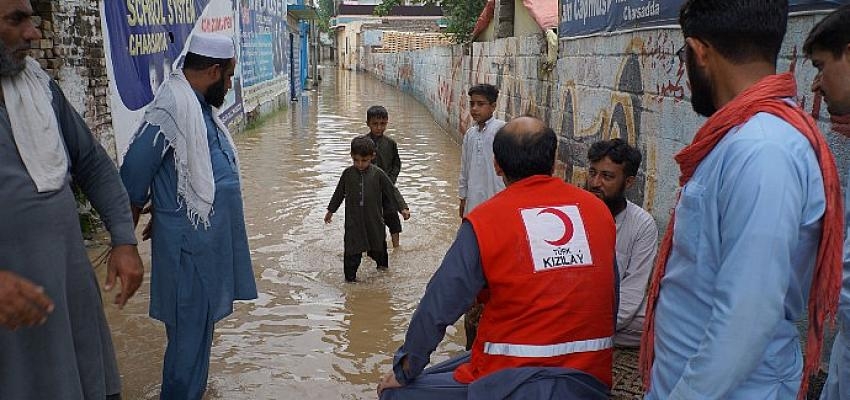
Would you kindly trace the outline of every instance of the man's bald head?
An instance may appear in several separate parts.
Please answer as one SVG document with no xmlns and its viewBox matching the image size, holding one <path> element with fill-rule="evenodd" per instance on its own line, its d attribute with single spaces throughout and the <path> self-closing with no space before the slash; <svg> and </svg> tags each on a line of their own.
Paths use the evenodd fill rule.
<svg viewBox="0 0 850 400">
<path fill-rule="evenodd" d="M 508 181 L 513 182 L 535 175 L 552 175 L 554 169 L 555 157 L 557 146 L 557 137 L 553 130 L 544 124 L 541 120 L 531 117 L 519 117 L 512 120 L 499 130 L 495 136 L 493 146 L 495 160 Z"/>
</svg>

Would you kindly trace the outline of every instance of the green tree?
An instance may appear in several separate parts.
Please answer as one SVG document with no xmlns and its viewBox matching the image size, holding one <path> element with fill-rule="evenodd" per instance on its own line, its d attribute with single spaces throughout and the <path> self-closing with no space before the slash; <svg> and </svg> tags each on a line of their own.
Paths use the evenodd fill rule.
<svg viewBox="0 0 850 400">
<path fill-rule="evenodd" d="M 443 9 L 444 15 L 448 23 L 446 31 L 452 38 L 455 43 L 466 43 L 472 39 L 471 35 L 477 20 L 483 9 L 486 4 L 487 0 L 421 0 L 422 4 L 438 5 Z M 402 4 L 402 0 L 385 0 L 375 8 L 375 14 L 381 16 L 387 15 L 393 7 Z"/>
<path fill-rule="evenodd" d="M 325 32 L 330 32 L 330 20 L 334 13 L 335 12 L 334 7 L 335 0 L 318 0 L 318 8 L 317 12 L 319 16 L 319 20 L 317 25 L 319 29 Z"/>
</svg>

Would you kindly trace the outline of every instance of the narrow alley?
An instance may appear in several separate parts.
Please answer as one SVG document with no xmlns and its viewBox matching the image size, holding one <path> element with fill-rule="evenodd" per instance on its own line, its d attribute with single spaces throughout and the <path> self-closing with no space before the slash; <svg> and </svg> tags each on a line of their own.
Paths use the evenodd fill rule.
<svg viewBox="0 0 850 400">
<path fill-rule="evenodd" d="M 233 314 L 216 326 L 211 359 L 208 399 L 374 399 L 374 385 L 389 367 L 393 352 L 400 346 L 410 317 L 428 281 L 454 237 L 457 226 L 457 178 L 459 170 L 459 145 L 433 121 L 432 116 L 417 100 L 365 74 L 326 68 L 318 91 L 308 92 L 288 109 L 271 116 L 254 129 L 235 136 L 240 155 L 247 226 L 260 299 L 247 303 L 238 303 Z M 375 104 L 387 106 L 390 116 L 387 134 L 397 140 L 403 164 L 398 186 L 411 208 L 412 218 L 404 224 L 400 248 L 390 251 L 390 271 L 378 272 L 372 259 L 364 259 L 357 285 L 343 282 L 343 210 L 328 226 L 321 221 L 340 174 L 351 163 L 349 144 L 354 136 L 368 132 L 365 122 L 366 108 Z M 144 285 L 123 311 L 107 308 L 127 399 L 158 398 L 165 333 L 160 323 L 146 316 L 150 292 L 148 271 Z M 431 361 L 440 361 L 463 349 L 463 331 L 450 328 L 447 337 Z M 149 262 L 150 243 L 141 246 L 143 261 Z"/>
</svg>

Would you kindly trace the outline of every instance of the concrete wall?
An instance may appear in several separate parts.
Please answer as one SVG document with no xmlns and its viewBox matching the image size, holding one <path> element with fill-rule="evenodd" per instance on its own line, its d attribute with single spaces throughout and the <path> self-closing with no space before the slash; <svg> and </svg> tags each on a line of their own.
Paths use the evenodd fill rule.
<svg viewBox="0 0 850 400">
<path fill-rule="evenodd" d="M 356 70 L 363 59 L 362 38 L 363 22 L 352 22 L 347 24 L 343 27 L 337 28 L 336 32 L 337 54 L 336 59 L 340 69 Z"/>
<path fill-rule="evenodd" d="M 527 36 L 537 34 L 541 32 L 541 28 L 531 15 L 522 0 L 514 0 L 514 36 L 519 37 Z"/>
<path fill-rule="evenodd" d="M 703 120 L 692 111 L 685 70 L 674 54 L 684 43 L 679 29 L 658 29 L 561 41 L 558 62 L 553 71 L 546 71 L 543 64 L 546 48 L 542 37 L 511 38 L 463 46 L 442 47 L 399 54 L 369 54 L 362 67 L 384 81 L 414 95 L 431 109 L 436 121 L 453 135 L 459 136 L 469 125 L 467 88 L 472 84 L 482 82 L 496 84 L 501 90 L 497 115 L 503 119 L 530 113 L 541 117 L 560 134 L 558 174 L 573 183 L 583 184 L 587 166 L 585 156 L 589 145 L 598 140 L 619 137 L 637 145 L 644 155 L 637 184 L 628 194 L 629 198 L 648 209 L 663 229 L 667 221 L 677 187 L 679 171 L 672 157 L 690 141 Z M 810 111 L 815 100 L 808 89 L 815 71 L 800 53 L 805 36 L 820 16 L 796 16 L 791 19 L 779 66 L 780 71 L 796 70 L 801 104 Z M 831 132 L 827 134 L 841 171 L 847 171 L 850 146 L 846 137 Z M 828 123 L 821 122 L 822 131 L 829 132 Z"/>
<path fill-rule="evenodd" d="M 89 0 L 67 0 L 61 1 L 39 0 L 32 3 L 38 17 L 37 22 L 44 38 L 33 46 L 32 55 L 58 83 L 74 107 L 84 118 L 92 131 L 114 158 L 115 148 L 113 129 L 108 97 L 108 84 L 98 2 Z"/>
</svg>

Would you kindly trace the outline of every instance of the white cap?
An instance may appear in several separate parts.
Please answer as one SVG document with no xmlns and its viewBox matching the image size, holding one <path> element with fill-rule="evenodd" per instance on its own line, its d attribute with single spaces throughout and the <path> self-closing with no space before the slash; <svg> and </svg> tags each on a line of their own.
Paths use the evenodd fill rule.
<svg viewBox="0 0 850 400">
<path fill-rule="evenodd" d="M 235 57 L 235 46 L 232 38 L 221 34 L 203 33 L 198 32 L 192 35 L 188 50 L 188 52 L 207 57 L 219 59 L 231 59 Z"/>
</svg>

